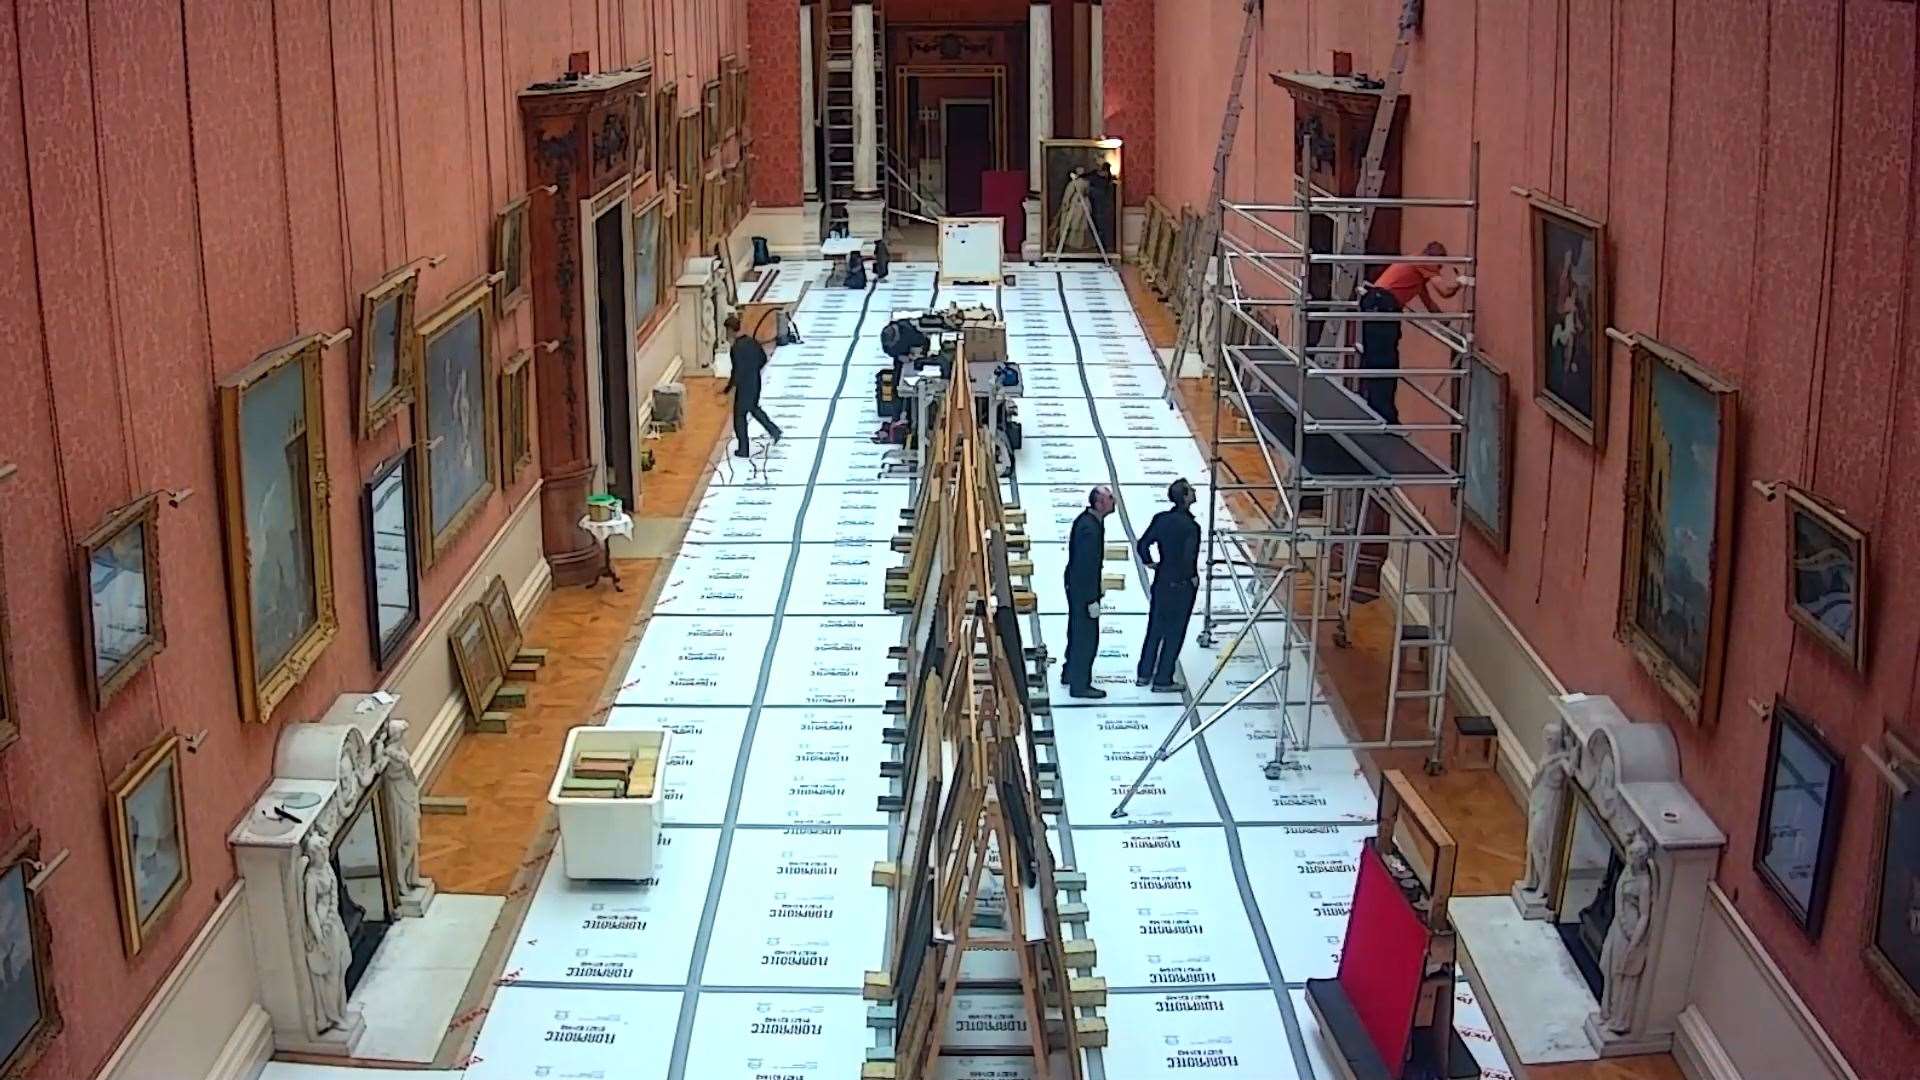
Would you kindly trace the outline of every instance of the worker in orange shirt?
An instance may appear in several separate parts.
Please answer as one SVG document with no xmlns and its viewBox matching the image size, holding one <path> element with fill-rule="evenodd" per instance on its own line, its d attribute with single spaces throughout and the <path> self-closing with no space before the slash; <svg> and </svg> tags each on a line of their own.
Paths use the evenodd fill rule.
<svg viewBox="0 0 1920 1080">
<path fill-rule="evenodd" d="M 1456 274 L 1447 280 L 1435 281 L 1442 269 L 1438 263 L 1395 263 L 1362 289 L 1358 310 L 1373 313 L 1403 313 L 1417 297 L 1430 312 L 1439 308 L 1435 298 L 1453 298 L 1465 282 Z M 1359 323 L 1360 367 L 1364 369 L 1397 369 L 1402 366 L 1399 352 L 1402 324 L 1399 320 L 1370 320 Z M 1388 377 L 1358 379 L 1360 393 L 1371 409 L 1389 424 L 1399 424 L 1396 399 L 1398 378 Z M 1428 243 L 1422 253 L 1427 256 L 1446 257 L 1446 247 L 1437 241 Z"/>
</svg>

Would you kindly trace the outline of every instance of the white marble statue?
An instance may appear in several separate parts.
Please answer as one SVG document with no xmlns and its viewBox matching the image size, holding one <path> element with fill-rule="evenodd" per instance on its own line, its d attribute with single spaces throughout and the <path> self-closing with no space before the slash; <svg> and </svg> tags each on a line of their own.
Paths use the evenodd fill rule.
<svg viewBox="0 0 1920 1080">
<path fill-rule="evenodd" d="M 421 825 L 419 784 L 404 743 L 404 735 L 408 725 L 404 720 L 389 721 L 389 740 L 386 760 L 383 771 L 389 823 L 393 834 L 393 872 L 395 884 L 401 894 L 409 893 L 421 887 L 419 857 Z"/>
<path fill-rule="evenodd" d="M 330 861 L 330 844 L 318 834 L 307 837 L 301 868 L 305 935 L 304 941 L 308 972 L 314 996 L 314 1015 L 318 1032 L 322 1033 L 345 1024 L 347 1003 L 346 974 L 352 962 L 352 951 L 339 912 L 339 884 Z"/>
<path fill-rule="evenodd" d="M 1553 854 L 1564 790 L 1572 767 L 1576 745 L 1563 721 L 1555 718 L 1546 724 L 1544 754 L 1534 776 L 1528 798 L 1528 823 L 1525 873 L 1516 891 L 1527 903 L 1544 906 L 1548 901 L 1549 865 Z"/>
<path fill-rule="evenodd" d="M 1649 949 L 1653 884 L 1650 858 L 1651 846 L 1642 833 L 1634 837 L 1630 843 L 1625 866 L 1615 886 L 1613 919 L 1602 947 L 1600 965 L 1604 979 L 1601 1007 L 1603 1025 L 1609 1031 L 1625 1035 L 1632 1028 L 1633 1012 Z"/>
</svg>

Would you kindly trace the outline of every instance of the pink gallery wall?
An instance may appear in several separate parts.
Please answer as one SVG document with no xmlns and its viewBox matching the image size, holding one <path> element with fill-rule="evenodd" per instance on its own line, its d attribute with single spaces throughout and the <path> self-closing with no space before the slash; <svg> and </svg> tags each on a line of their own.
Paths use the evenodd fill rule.
<svg viewBox="0 0 1920 1080">
<path fill-rule="evenodd" d="M 349 344 L 324 356 L 325 426 L 339 635 L 269 726 L 242 726 L 233 681 L 213 424 L 216 381 L 294 336 L 352 326 L 362 291 L 413 258 L 446 256 L 420 279 L 420 317 L 489 269 L 493 214 L 523 189 L 516 90 L 563 72 L 569 52 L 587 50 L 598 68 L 648 60 L 695 85 L 744 42 L 745 0 L 403 0 L 374 4 L 329 0 L 187 0 L 183 3 L 0 0 L 0 290 L 0 398 L 10 409 L 0 429 L 0 459 L 19 468 L 0 488 L 0 585 L 21 738 L 0 752 L 0 849 L 33 828 L 45 854 L 72 852 L 44 893 L 53 938 L 52 971 L 66 1027 L 29 1074 L 35 1080 L 76 1080 L 98 1069 L 236 878 L 224 837 L 267 780 L 280 722 L 316 717 L 337 693 L 376 683 L 366 625 L 358 495 L 373 466 L 412 440 L 405 415 L 366 442 L 354 438 Z M 178 509 L 162 508 L 158 534 L 168 647 L 97 716 L 90 708 L 80 672 L 75 543 L 116 507 L 157 488 L 195 491 Z M 136 958 L 122 950 L 107 821 L 107 785 L 164 732 L 207 730 L 204 746 L 182 762 L 192 885 Z M 422 581 L 424 614 L 429 618 L 532 485 L 528 472 L 495 497 Z M 524 305 L 498 328 L 495 362 L 528 344 Z"/>
<path fill-rule="evenodd" d="M 1920 593 L 1909 587 L 1920 567 L 1920 461 L 1897 451 L 1920 438 L 1915 301 L 1908 286 L 1916 254 L 1916 6 L 1904 0 L 1788 0 L 1732 5 L 1705 0 L 1482 0 L 1430 6 L 1407 75 L 1412 120 L 1405 135 L 1405 187 L 1410 195 L 1456 195 L 1466 188 L 1470 146 L 1481 146 L 1478 332 L 1485 354 L 1511 376 L 1514 450 L 1510 551 L 1469 537 L 1466 565 L 1570 688 L 1614 695 L 1631 715 L 1675 727 L 1687 782 L 1729 837 L 1718 880 L 1861 1076 L 1902 1076 L 1920 1053 L 1920 1035 L 1863 965 L 1883 786 L 1858 751 L 1888 727 L 1920 739 L 1914 680 L 1920 647 Z M 1608 225 L 1613 327 L 1649 335 L 1691 356 L 1740 390 L 1728 658 L 1718 714 L 1696 730 L 1613 637 L 1621 568 L 1630 391 L 1628 351 L 1615 345 L 1606 448 L 1597 454 L 1534 405 L 1527 204 L 1510 187 L 1537 189 Z M 1769 728 L 1750 705 L 1778 695 L 1807 715 L 1846 757 L 1845 817 L 1826 924 L 1817 941 L 1802 933 L 1751 870 Z M 1268 0 L 1252 69 L 1257 78 L 1231 174 L 1231 197 L 1285 200 L 1292 170 L 1292 100 L 1266 78 L 1275 69 L 1329 69 L 1332 50 L 1352 51 L 1358 71 L 1383 72 L 1390 56 L 1399 0 Z M 1867 671 L 1857 675 L 1786 618 L 1783 509 L 1756 496 L 1749 482 L 1788 480 L 1833 502 L 1871 535 Z M 1158 6 L 1158 185 L 1165 202 L 1203 204 L 1241 17 L 1237 0 Z M 1402 243 L 1466 240 L 1463 220 L 1409 211 Z"/>
</svg>

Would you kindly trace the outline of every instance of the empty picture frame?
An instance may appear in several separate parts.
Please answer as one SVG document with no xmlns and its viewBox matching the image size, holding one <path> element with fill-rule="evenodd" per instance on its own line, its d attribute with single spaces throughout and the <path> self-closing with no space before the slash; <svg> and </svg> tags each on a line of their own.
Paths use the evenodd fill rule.
<svg viewBox="0 0 1920 1080">
<path fill-rule="evenodd" d="M 392 274 L 362 296 L 358 341 L 358 428 L 361 439 L 370 437 L 412 398 L 415 369 L 412 359 L 412 334 L 415 318 L 414 306 L 418 276 L 416 269 L 410 268 Z"/>
<path fill-rule="evenodd" d="M 529 197 L 524 194 L 504 207 L 496 217 L 494 233 L 493 271 L 502 275 L 495 288 L 497 308 L 502 315 L 516 308 L 530 293 L 527 271 L 527 234 L 529 218 Z"/>
<path fill-rule="evenodd" d="M 165 646 L 157 525 L 159 493 L 151 493 L 114 511 L 78 544 L 76 571 L 81 593 L 82 655 L 93 707 L 98 711 Z"/>
<path fill-rule="evenodd" d="M 1757 875 L 1786 906 L 1792 918 L 1811 937 L 1819 936 L 1836 852 L 1845 784 L 1842 759 L 1805 719 L 1777 697 L 1771 713 L 1772 722 L 1754 857 Z"/>
<path fill-rule="evenodd" d="M 266 722 L 279 702 L 301 680 L 332 639 L 337 629 L 331 559 L 320 338 L 310 335 L 270 352 L 219 384 L 221 504 L 237 678 L 245 721 Z"/>
<path fill-rule="evenodd" d="M 1512 417 L 1508 375 L 1476 352 L 1468 356 L 1467 390 L 1461 505 L 1466 520 L 1502 553 L 1508 549 L 1510 528 L 1509 511 L 1512 464 Z"/>
<path fill-rule="evenodd" d="M 1789 616 L 1823 644 L 1845 658 L 1857 670 L 1865 670 L 1866 647 L 1868 547 L 1867 534 L 1807 492 L 1789 486 L 1784 489 L 1787 507 L 1787 599 Z"/>
<path fill-rule="evenodd" d="M 51 943 L 49 925 L 37 894 L 27 887 L 40 868 L 38 834 L 30 831 L 0 858 L 0 959 L 0 1029 L 0 1078 L 24 1077 L 62 1027 L 50 963 Z"/>
<path fill-rule="evenodd" d="M 504 682 L 504 665 L 482 604 L 474 603 L 469 605 L 456 622 L 449 643 L 465 699 L 474 718 L 481 718 Z"/>
<path fill-rule="evenodd" d="M 1599 451 L 1605 447 L 1610 379 L 1610 351 L 1605 329 L 1608 321 L 1607 266 L 1604 225 L 1560 206 L 1535 200 L 1531 204 L 1532 257 L 1536 402 L 1553 418 Z"/>
<path fill-rule="evenodd" d="M 136 759 L 111 786 L 109 812 L 124 943 L 128 956 L 138 954 L 191 882 L 181 777 L 180 736 L 169 735 Z"/>
<path fill-rule="evenodd" d="M 1643 338 L 1634 345 L 1625 536 L 1618 634 L 1654 678 L 1696 724 L 1713 719 L 1725 651 L 1729 598 L 1737 429 L 1737 391 L 1685 355 Z"/>
<path fill-rule="evenodd" d="M 415 448 L 410 447 L 377 466 L 363 490 L 362 504 L 364 561 L 368 600 L 369 631 L 376 668 L 384 670 L 398 654 L 420 619 L 418 502 Z"/>
<path fill-rule="evenodd" d="M 524 643 L 524 634 L 503 576 L 495 575 L 484 593 L 480 602 L 502 661 L 509 664 L 517 657 Z"/>
<path fill-rule="evenodd" d="M 420 327 L 422 383 L 417 402 L 416 433 L 426 452 L 419 463 L 421 475 L 423 561 L 428 565 L 479 512 L 497 487 L 499 472 L 495 455 L 496 401 L 489 370 L 493 328 L 484 279 L 456 295 Z"/>
<path fill-rule="evenodd" d="M 701 100 L 702 128 L 701 154 L 703 160 L 712 158 L 717 152 L 724 138 L 721 79 L 716 78 L 703 83 Z"/>
<path fill-rule="evenodd" d="M 518 481 L 521 470 L 531 465 L 533 457 L 532 431 L 533 389 L 532 350 L 522 350 L 509 359 L 501 371 L 499 393 L 500 449 L 503 486 L 509 486 Z"/>
</svg>

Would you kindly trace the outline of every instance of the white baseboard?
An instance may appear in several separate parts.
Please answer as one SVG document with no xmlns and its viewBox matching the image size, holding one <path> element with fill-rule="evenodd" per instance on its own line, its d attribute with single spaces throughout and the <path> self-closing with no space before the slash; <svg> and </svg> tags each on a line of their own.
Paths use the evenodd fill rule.
<svg viewBox="0 0 1920 1080">
<path fill-rule="evenodd" d="M 96 1080 L 186 1080 L 205 1076 L 209 1080 L 256 1080 L 273 1050 L 270 1018 L 260 1003 L 243 883 L 237 881 L 221 899 L 95 1076 Z"/>
<path fill-rule="evenodd" d="M 273 1049 L 273 1035 L 270 1015 L 257 1003 L 250 1007 L 245 1017 L 226 1042 L 206 1080 L 257 1080 L 269 1062 Z"/>
<path fill-rule="evenodd" d="M 1673 1055 L 1683 1074 L 1690 1080 L 1744 1080 L 1710 1026 L 1694 1005 L 1689 1005 L 1679 1013 L 1673 1048 Z"/>
</svg>

